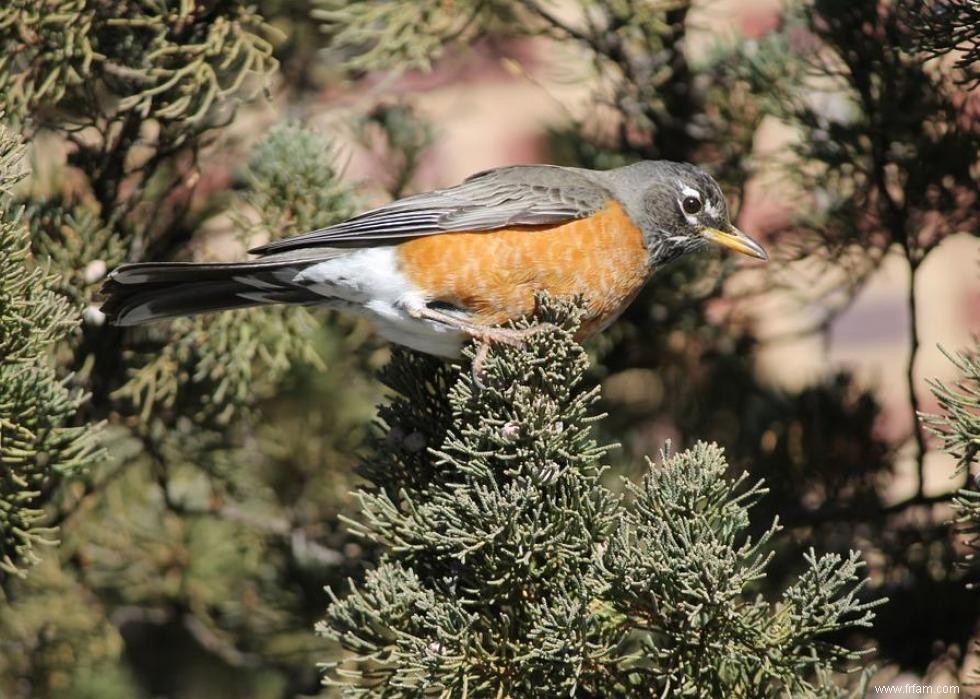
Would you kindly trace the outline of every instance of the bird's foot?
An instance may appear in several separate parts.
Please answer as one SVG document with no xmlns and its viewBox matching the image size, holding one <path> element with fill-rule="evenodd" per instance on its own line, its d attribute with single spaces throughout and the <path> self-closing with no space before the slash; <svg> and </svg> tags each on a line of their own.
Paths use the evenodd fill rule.
<svg viewBox="0 0 980 699">
<path fill-rule="evenodd" d="M 515 347 L 521 347 L 533 335 L 553 329 L 553 325 L 549 323 L 541 323 L 521 330 L 516 329 L 492 327 L 475 327 L 473 331 L 480 330 L 480 332 L 467 333 L 477 342 L 478 346 L 472 365 L 472 373 L 474 381 L 478 387 L 483 388 L 482 378 L 484 366 L 486 362 L 491 344 L 496 343 L 504 344 Z"/>
<path fill-rule="evenodd" d="M 528 339 L 534 335 L 553 329 L 553 325 L 549 323 L 539 323 L 528 328 L 520 329 L 478 326 L 474 326 L 472 331 L 463 330 L 477 341 L 484 343 L 497 343 L 509 345 L 515 347 L 521 347 Z"/>
</svg>

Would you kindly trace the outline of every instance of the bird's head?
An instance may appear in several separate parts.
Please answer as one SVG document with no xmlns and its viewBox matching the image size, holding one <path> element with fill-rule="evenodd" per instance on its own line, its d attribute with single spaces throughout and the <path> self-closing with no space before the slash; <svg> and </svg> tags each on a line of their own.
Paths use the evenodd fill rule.
<svg viewBox="0 0 980 699">
<path fill-rule="evenodd" d="M 718 183 L 704 171 L 690 164 L 665 161 L 644 161 L 609 172 L 615 184 L 614 189 L 644 233 L 652 257 L 661 264 L 714 243 L 746 255 L 763 260 L 769 259 L 766 253 L 760 245 L 740 231 L 731 223 L 727 204 Z"/>
</svg>

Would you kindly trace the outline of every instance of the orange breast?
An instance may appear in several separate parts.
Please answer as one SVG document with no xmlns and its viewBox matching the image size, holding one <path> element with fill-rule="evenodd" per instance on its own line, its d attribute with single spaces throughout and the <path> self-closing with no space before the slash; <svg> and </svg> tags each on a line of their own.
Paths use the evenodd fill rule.
<svg viewBox="0 0 980 699">
<path fill-rule="evenodd" d="M 582 335 L 592 334 L 614 320 L 633 299 L 647 280 L 651 270 L 641 231 L 635 226 L 618 203 L 614 202 L 588 218 L 552 226 L 520 226 L 486 232 L 468 232 L 440 234 L 413 240 L 398 246 L 401 268 L 411 282 L 425 291 L 430 301 L 444 302 L 469 311 L 473 321 L 486 325 L 496 325 L 533 312 L 535 292 L 545 291 L 554 296 L 581 296 L 587 309 Z"/>
</svg>

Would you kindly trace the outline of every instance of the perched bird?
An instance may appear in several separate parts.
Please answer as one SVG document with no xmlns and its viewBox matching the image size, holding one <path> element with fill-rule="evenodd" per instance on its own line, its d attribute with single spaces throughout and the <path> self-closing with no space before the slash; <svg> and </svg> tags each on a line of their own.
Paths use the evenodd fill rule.
<svg viewBox="0 0 980 699">
<path fill-rule="evenodd" d="M 598 333 L 619 316 L 655 272 L 668 263 L 712 242 L 765 261 L 765 250 L 733 226 L 719 185 L 701 169 L 686 163 L 646 161 L 606 171 L 544 165 L 511 166 L 481 172 L 452 187 L 403 198 L 326 228 L 272 242 L 250 250 L 260 257 L 247 262 L 206 264 L 175 262 L 125 264 L 113 271 L 106 282 L 104 311 L 117 325 L 130 326 L 184 315 L 270 304 L 320 305 L 366 316 L 388 340 L 431 354 L 456 358 L 466 338 L 487 342 L 520 342 L 522 332 L 498 326 L 534 312 L 536 293 L 582 298 L 585 312 L 580 339 Z"/>
</svg>

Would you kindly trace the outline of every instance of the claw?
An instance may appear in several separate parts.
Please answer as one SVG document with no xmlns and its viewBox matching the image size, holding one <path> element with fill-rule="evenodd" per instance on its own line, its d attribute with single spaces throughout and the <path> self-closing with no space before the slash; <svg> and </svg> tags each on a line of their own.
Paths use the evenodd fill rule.
<svg viewBox="0 0 980 699">
<path fill-rule="evenodd" d="M 478 346 L 477 352 L 472 363 L 471 370 L 474 383 L 478 389 L 484 389 L 485 385 L 482 380 L 484 365 L 488 356 L 490 345 L 488 341 L 480 340 Z"/>
</svg>

